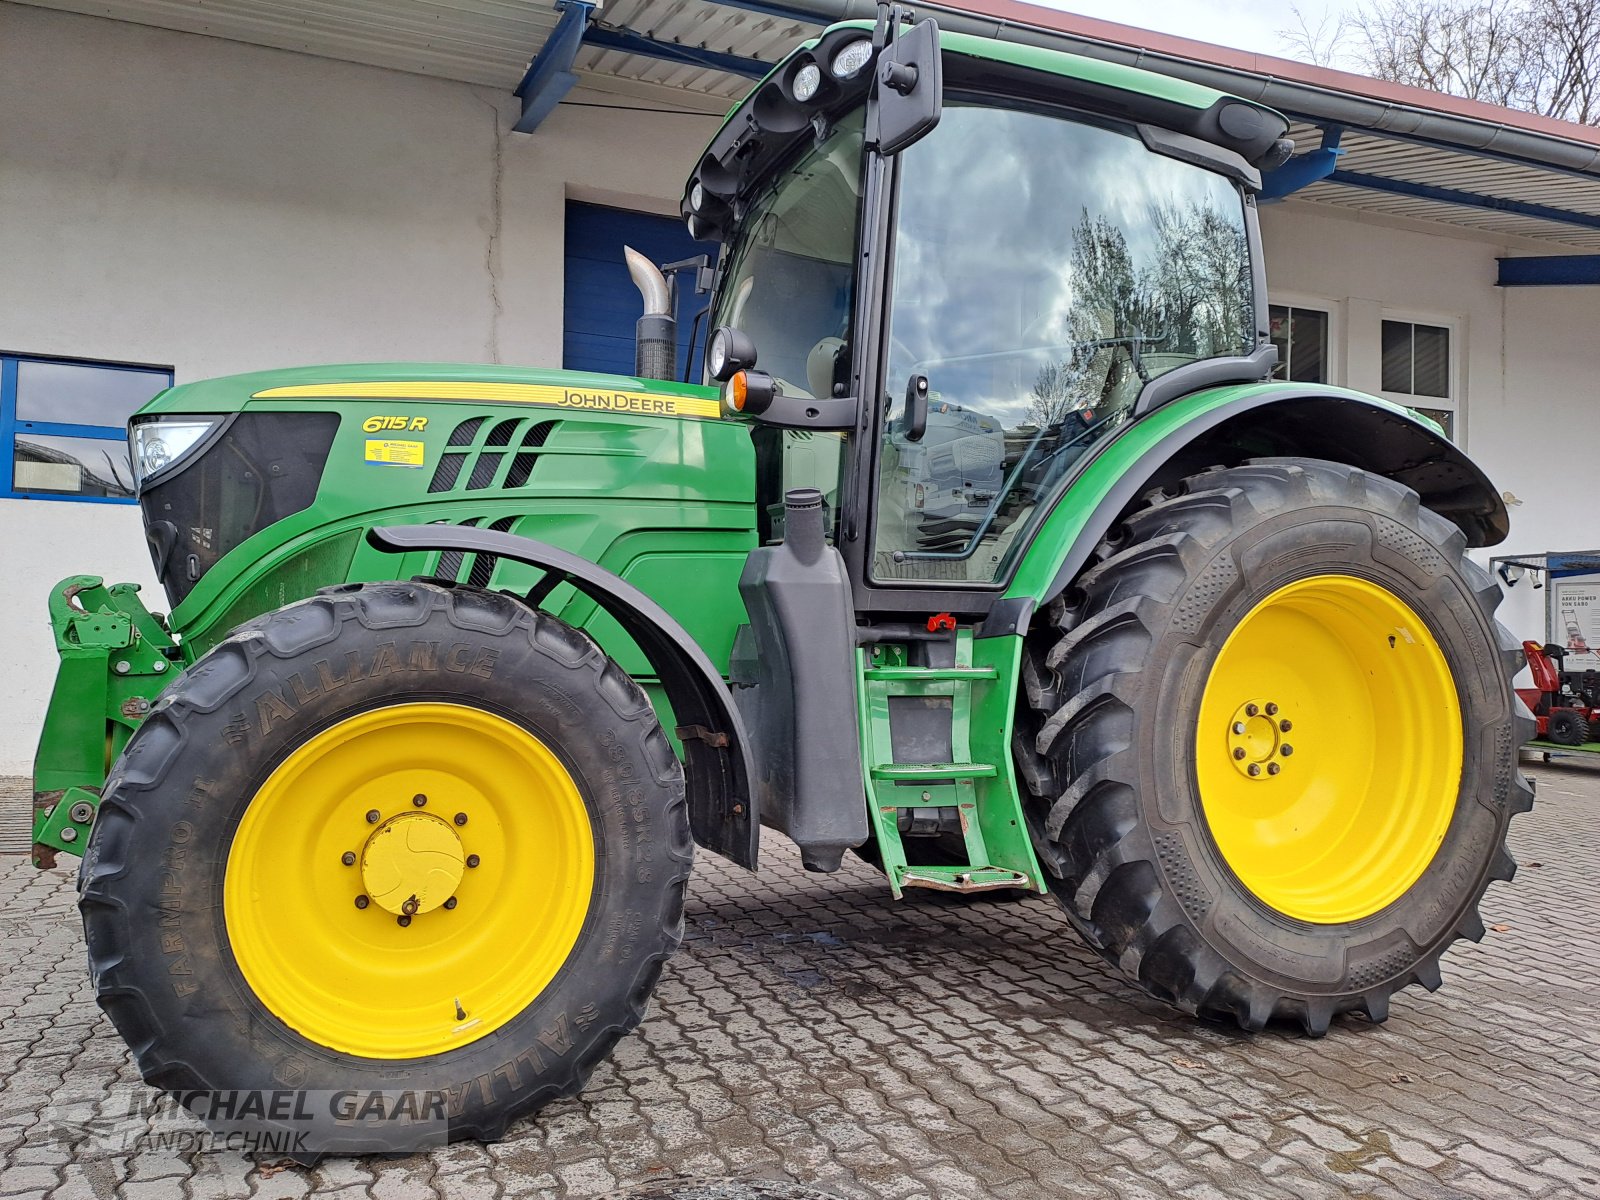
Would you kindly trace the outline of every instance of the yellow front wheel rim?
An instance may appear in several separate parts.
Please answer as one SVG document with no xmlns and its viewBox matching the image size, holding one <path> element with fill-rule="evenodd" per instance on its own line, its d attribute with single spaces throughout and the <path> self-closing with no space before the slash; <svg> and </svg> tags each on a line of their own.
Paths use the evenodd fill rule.
<svg viewBox="0 0 1600 1200">
<path fill-rule="evenodd" d="M 480 709 L 449 703 L 409 703 L 372 710 L 340 722 L 305 742 L 274 770 L 249 803 L 229 850 L 222 898 L 229 944 L 246 982 L 269 1011 L 305 1038 L 336 1051 L 367 1058 L 396 1059 L 434 1055 L 470 1043 L 512 1020 L 551 983 L 579 939 L 594 889 L 595 845 L 589 813 L 571 774 L 548 746 L 519 725 Z"/>
<path fill-rule="evenodd" d="M 1285 916 L 1311 923 L 1337 924 L 1366 918 L 1395 902 L 1416 883 L 1438 852 L 1455 809 L 1463 764 L 1462 715 L 1450 667 L 1432 632 L 1409 606 L 1386 588 L 1352 576 L 1322 574 L 1280 587 L 1255 605 L 1227 638 L 1206 681 L 1196 729 L 1196 774 L 1203 811 L 1213 839 L 1234 875 L 1258 900 Z"/>
</svg>

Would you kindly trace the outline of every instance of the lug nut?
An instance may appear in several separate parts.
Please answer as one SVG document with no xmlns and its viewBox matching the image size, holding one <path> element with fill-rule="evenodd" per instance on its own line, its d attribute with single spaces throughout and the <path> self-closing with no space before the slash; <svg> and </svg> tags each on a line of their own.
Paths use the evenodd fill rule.
<svg viewBox="0 0 1600 1200">
<path fill-rule="evenodd" d="M 427 795 L 419 793 L 413 796 L 412 801 L 414 806 L 419 808 L 427 805 Z"/>
<path fill-rule="evenodd" d="M 1235 722 L 1232 726 L 1232 732 L 1237 735 L 1241 735 L 1245 732 L 1246 728 L 1245 724 L 1242 722 Z"/>
<path fill-rule="evenodd" d="M 1241 760 L 1245 758 L 1246 752 L 1243 747 L 1236 747 L 1233 752 L 1233 757 L 1237 760 Z"/>
<path fill-rule="evenodd" d="M 1292 745 L 1286 743 L 1281 746 L 1280 751 L 1282 755 L 1286 757 L 1292 755 L 1293 751 Z"/>
<path fill-rule="evenodd" d="M 411 916 L 403 914 L 397 917 L 397 923 L 401 928 L 408 927 L 412 922 L 412 918 Z"/>
<path fill-rule="evenodd" d="M 417 912 L 419 905 L 417 898 L 414 895 L 402 904 L 402 914 L 408 917 L 413 915 Z"/>
<path fill-rule="evenodd" d="M 480 864 L 480 857 L 476 854 L 472 854 L 466 857 L 466 866 L 469 868 L 477 868 Z"/>
<path fill-rule="evenodd" d="M 442 907 L 448 910 L 452 910 L 457 907 L 458 901 L 456 897 L 451 897 L 444 901 Z"/>
<path fill-rule="evenodd" d="M 1280 731 L 1285 732 L 1289 732 L 1292 727 L 1292 723 L 1287 718 L 1279 722 Z"/>
<path fill-rule="evenodd" d="M 1259 714 L 1260 710 L 1258 706 L 1252 703 L 1246 706 L 1246 712 L 1247 716 L 1253 717 Z"/>
<path fill-rule="evenodd" d="M 1261 771 L 1259 764 L 1251 763 L 1248 768 L 1248 774 L 1252 777 L 1256 777 L 1260 775 Z"/>
<path fill-rule="evenodd" d="M 1279 774 L 1281 769 L 1280 765 L 1276 762 L 1268 764 L 1267 771 L 1268 774 L 1274 776 Z"/>
<path fill-rule="evenodd" d="M 366 812 L 366 821 L 370 824 L 376 824 L 380 819 L 381 815 L 378 810 L 374 809 Z"/>
<path fill-rule="evenodd" d="M 1265 707 L 1265 713 L 1269 716 L 1275 715 L 1278 711 L 1278 707 L 1275 703 L 1269 702 Z"/>
<path fill-rule="evenodd" d="M 364 910 L 369 906 L 370 902 L 369 898 L 365 895 L 358 895 L 355 899 L 356 908 Z"/>
<path fill-rule="evenodd" d="M 342 864 L 347 867 L 355 865 L 356 855 L 352 852 L 347 851 L 341 857 Z"/>
<path fill-rule="evenodd" d="M 455 814 L 453 819 L 456 826 L 464 826 L 468 820 L 467 814 L 463 812 L 459 812 Z"/>
</svg>

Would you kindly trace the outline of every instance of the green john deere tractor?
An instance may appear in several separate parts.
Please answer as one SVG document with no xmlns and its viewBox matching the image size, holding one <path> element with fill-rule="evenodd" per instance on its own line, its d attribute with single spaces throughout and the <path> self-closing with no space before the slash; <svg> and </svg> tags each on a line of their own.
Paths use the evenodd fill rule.
<svg viewBox="0 0 1600 1200">
<path fill-rule="evenodd" d="M 1509 686 L 1518 648 L 1492 616 L 1500 592 L 1465 552 L 1503 539 L 1508 516 L 1489 480 L 1427 420 L 1371 396 L 1273 379 L 1255 198 L 1261 174 L 1290 153 L 1284 118 L 1264 107 L 1170 78 L 1053 51 L 905 26 L 897 15 L 835 26 L 793 52 L 735 109 L 692 170 L 682 208 L 694 236 L 717 244 L 703 385 L 676 382 L 669 284 L 647 261 L 631 261 L 645 301 L 635 378 L 421 364 L 296 369 L 187 384 L 159 395 L 130 424 L 144 521 L 172 615 L 149 614 L 131 586 L 74 577 L 50 598 L 62 666 L 37 758 L 38 858 L 81 852 L 81 904 L 96 993 L 152 1084 L 168 1088 L 428 1088 L 450 1096 L 451 1136 L 498 1137 L 509 1120 L 573 1091 L 643 1010 L 679 934 L 694 845 L 754 870 L 761 826 L 792 838 L 809 870 L 832 872 L 850 850 L 881 869 L 888 890 L 1052 892 L 1079 933 L 1132 983 L 1190 1013 L 1256 1030 L 1282 1019 L 1321 1035 L 1345 1011 L 1382 1021 L 1398 988 L 1439 985 L 1439 956 L 1456 938 L 1481 936 L 1477 905 L 1489 881 L 1511 877 L 1506 826 L 1532 799 L 1515 759 L 1529 726 Z"/>
</svg>

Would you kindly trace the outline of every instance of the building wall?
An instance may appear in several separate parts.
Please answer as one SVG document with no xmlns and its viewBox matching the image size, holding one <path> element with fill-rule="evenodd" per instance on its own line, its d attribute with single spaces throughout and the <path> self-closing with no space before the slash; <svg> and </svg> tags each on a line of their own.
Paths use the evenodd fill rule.
<svg viewBox="0 0 1600 1200">
<path fill-rule="evenodd" d="M 1584 500 L 1583 482 L 1592 476 L 1600 385 L 1600 340 L 1593 335 L 1600 298 L 1591 288 L 1496 288 L 1496 256 L 1554 251 L 1554 246 L 1509 245 L 1468 235 L 1454 236 L 1357 220 L 1324 207 L 1291 203 L 1263 208 L 1263 226 L 1271 292 L 1310 302 L 1325 300 L 1335 313 L 1334 358 L 1344 374 L 1332 381 L 1367 391 L 1380 388 L 1379 326 L 1385 311 L 1454 322 L 1460 342 L 1460 440 L 1498 488 L 1512 493 L 1510 537 L 1503 545 L 1474 554 L 1485 565 L 1491 556 L 1600 548 L 1600 533 Z M 1525 580 L 1506 591 L 1500 616 L 1518 639 L 1544 639 L 1543 594 Z"/>
<path fill-rule="evenodd" d="M 403 359 L 560 365 L 564 206 L 568 195 L 648 211 L 674 213 L 684 177 L 717 122 L 702 116 L 561 106 L 533 137 L 510 133 L 515 100 L 490 89 L 111 21 L 0 3 L 0 348 L 19 352 L 171 364 L 179 380 L 306 363 Z M 55 667 L 44 602 L 51 583 L 78 571 L 141 582 L 151 607 L 166 607 L 152 576 L 135 507 L 0 499 L 0 551 L 7 570 L 6 687 L 0 690 L 0 774 L 26 772 Z"/>
</svg>

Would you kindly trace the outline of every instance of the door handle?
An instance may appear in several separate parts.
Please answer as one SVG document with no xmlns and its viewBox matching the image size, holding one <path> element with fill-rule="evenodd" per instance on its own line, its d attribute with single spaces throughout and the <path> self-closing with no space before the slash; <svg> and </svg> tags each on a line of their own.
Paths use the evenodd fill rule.
<svg viewBox="0 0 1600 1200">
<path fill-rule="evenodd" d="M 929 381 L 925 374 L 913 374 L 908 381 L 905 398 L 905 428 L 904 435 L 907 441 L 917 442 L 922 439 L 926 431 L 928 411 Z"/>
</svg>

